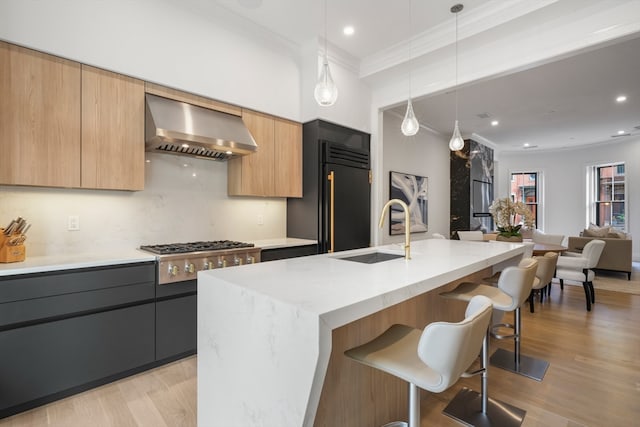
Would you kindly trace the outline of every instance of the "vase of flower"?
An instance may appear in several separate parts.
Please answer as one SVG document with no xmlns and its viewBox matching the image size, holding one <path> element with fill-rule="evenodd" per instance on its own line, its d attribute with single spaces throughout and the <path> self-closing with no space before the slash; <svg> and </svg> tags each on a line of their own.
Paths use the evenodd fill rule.
<svg viewBox="0 0 640 427">
<path fill-rule="evenodd" d="M 495 240 L 503 241 L 522 242 L 522 235 L 520 231 L 523 225 L 527 227 L 532 227 L 534 221 L 532 212 L 527 205 L 520 201 L 514 201 L 508 198 L 496 199 L 489 208 L 499 233 Z M 519 216 L 520 220 L 517 222 Z"/>
</svg>

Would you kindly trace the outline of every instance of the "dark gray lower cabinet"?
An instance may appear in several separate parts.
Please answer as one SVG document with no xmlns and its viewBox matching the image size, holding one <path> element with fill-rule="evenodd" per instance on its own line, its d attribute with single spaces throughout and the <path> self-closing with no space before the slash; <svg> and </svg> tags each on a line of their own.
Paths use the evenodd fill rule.
<svg viewBox="0 0 640 427">
<path fill-rule="evenodd" d="M 197 342 L 197 295 L 191 295 L 157 302 L 156 307 L 156 358 L 160 360 L 177 356 L 184 354 L 195 353 Z"/>
<path fill-rule="evenodd" d="M 73 270 L 0 277 L 0 418 L 13 414 L 157 365 L 155 354 L 156 328 L 156 273 L 155 262 L 148 262 Z"/>
<path fill-rule="evenodd" d="M 154 303 L 141 305 L 18 328 L 0 332 L 0 411 L 31 401 L 139 367 L 154 362 Z"/>
</svg>

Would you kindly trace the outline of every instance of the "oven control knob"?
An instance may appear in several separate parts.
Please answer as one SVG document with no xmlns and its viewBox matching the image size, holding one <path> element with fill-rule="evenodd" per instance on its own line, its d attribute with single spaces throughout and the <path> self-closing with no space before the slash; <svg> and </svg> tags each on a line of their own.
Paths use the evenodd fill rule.
<svg viewBox="0 0 640 427">
<path fill-rule="evenodd" d="M 175 265 L 169 265 L 169 269 L 168 270 L 169 276 L 174 277 L 179 273 L 179 267 Z"/>
<path fill-rule="evenodd" d="M 189 262 L 185 264 L 185 272 L 189 274 L 193 274 L 195 271 L 195 266 L 193 263 L 189 263 Z"/>
<path fill-rule="evenodd" d="M 234 255 L 234 263 L 237 267 L 237 265 L 242 265 L 243 263 L 243 259 L 240 257 L 236 257 L 238 256 Z"/>
<path fill-rule="evenodd" d="M 207 260 L 206 259 L 203 263 L 203 268 L 201 269 L 206 270 L 213 269 L 213 263 Z"/>
<path fill-rule="evenodd" d="M 255 257 L 250 255 L 247 255 L 247 264 L 254 264 L 255 262 Z"/>
<path fill-rule="evenodd" d="M 218 260 L 218 268 L 223 268 L 227 267 L 227 260 L 221 257 Z"/>
</svg>

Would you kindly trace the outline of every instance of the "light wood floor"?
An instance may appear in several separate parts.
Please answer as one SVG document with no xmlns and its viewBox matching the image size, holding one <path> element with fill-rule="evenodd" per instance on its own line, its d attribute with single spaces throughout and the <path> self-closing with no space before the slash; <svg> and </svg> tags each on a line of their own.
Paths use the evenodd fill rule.
<svg viewBox="0 0 640 427">
<path fill-rule="evenodd" d="M 523 309 L 523 354 L 544 359 L 551 363 L 543 382 L 539 382 L 495 368 L 490 369 L 489 396 L 517 406 L 528 411 L 523 426 L 564 426 L 568 427 L 591 426 L 640 426 L 640 296 L 603 290 L 597 291 L 596 302 L 591 313 L 585 311 L 584 293 L 581 287 L 567 285 L 563 292 L 554 284 L 550 302 L 536 303 L 536 313 Z M 196 357 L 191 357 L 0 421 L 0 426 L 83 426 L 139 426 L 196 426 Z M 439 394 L 422 393 L 422 427 L 454 426 L 458 424 L 440 412 L 463 385 L 479 391 L 479 378 L 463 379 L 446 392 Z M 511 348 L 511 343 L 492 341 L 492 350 L 497 346 Z"/>
</svg>

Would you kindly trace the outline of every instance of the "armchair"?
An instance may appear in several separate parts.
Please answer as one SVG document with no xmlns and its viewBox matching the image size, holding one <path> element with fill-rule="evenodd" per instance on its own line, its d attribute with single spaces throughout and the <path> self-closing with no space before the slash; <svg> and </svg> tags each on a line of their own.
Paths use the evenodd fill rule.
<svg viewBox="0 0 640 427">
<path fill-rule="evenodd" d="M 604 241 L 595 239 L 585 245 L 581 254 L 574 254 L 572 253 L 558 257 L 556 272 L 555 277 L 560 280 L 561 289 L 563 289 L 563 280 L 570 280 L 582 282 L 585 294 L 587 311 L 591 311 L 591 304 L 595 302 L 595 295 L 593 285 L 593 280 L 595 276 L 593 269 L 597 265 L 605 245 Z"/>
</svg>

